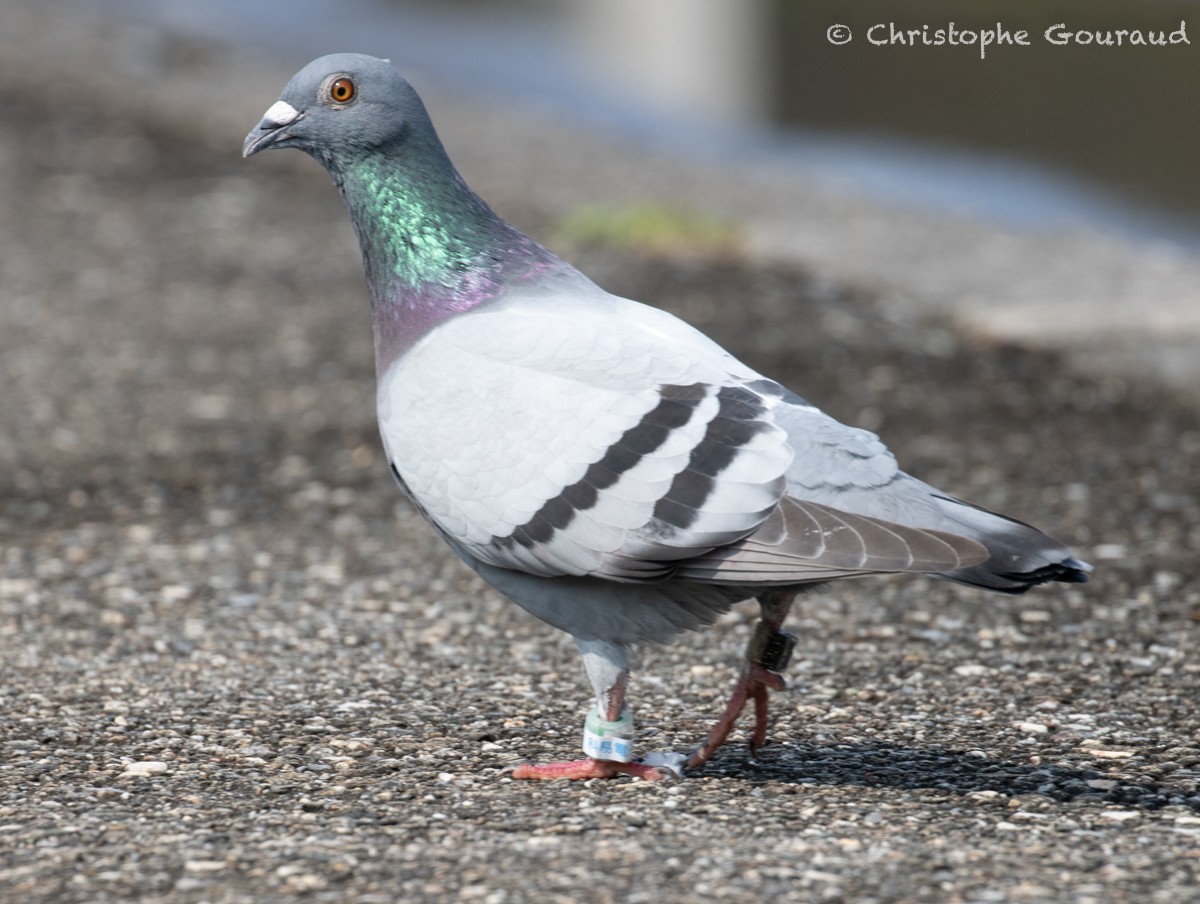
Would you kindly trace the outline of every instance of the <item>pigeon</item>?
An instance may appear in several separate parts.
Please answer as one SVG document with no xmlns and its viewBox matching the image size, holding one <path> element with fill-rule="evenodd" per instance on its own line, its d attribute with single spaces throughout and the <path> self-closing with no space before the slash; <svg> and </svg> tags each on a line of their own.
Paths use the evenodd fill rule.
<svg viewBox="0 0 1200 904">
<path fill-rule="evenodd" d="M 796 639 L 782 628 L 796 595 L 839 578 L 919 573 L 1013 595 L 1045 582 L 1084 583 L 1091 568 L 1062 544 L 1029 525 L 961 501 L 905 473 L 876 435 L 844 424 L 737 359 L 696 329 L 660 309 L 609 294 L 569 264 L 502 220 L 466 185 L 449 158 L 417 93 L 389 61 L 358 54 L 332 54 L 300 69 L 244 141 L 245 158 L 271 148 L 304 150 L 326 169 L 347 206 L 361 249 L 373 315 L 379 429 L 394 480 L 457 556 L 500 594 L 575 639 L 595 698 L 583 727 L 582 760 L 518 766 L 513 777 L 530 779 L 638 777 L 653 781 L 700 768 L 724 742 L 747 705 L 753 703 L 752 753 L 767 741 L 769 690 L 779 690 Z M 705 740 L 692 754 L 637 756 L 629 690 L 631 649 L 713 624 L 731 605 L 755 598 L 761 611 L 730 701 Z"/>
</svg>

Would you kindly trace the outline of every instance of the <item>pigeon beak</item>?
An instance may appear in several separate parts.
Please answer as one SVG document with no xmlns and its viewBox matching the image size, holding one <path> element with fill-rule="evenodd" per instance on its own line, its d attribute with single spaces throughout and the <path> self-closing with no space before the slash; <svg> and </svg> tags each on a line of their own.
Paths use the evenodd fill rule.
<svg viewBox="0 0 1200 904">
<path fill-rule="evenodd" d="M 287 127 L 293 125 L 303 118 L 304 114 L 280 99 L 267 110 L 259 124 L 246 136 L 243 146 L 243 158 L 248 157 L 276 145 L 293 136 L 287 131 Z"/>
</svg>

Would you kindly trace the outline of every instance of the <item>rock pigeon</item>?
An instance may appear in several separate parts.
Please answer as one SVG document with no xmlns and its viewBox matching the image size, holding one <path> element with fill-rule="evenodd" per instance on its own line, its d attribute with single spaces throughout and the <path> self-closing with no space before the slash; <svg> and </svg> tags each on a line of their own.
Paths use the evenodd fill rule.
<svg viewBox="0 0 1200 904">
<path fill-rule="evenodd" d="M 755 704 L 752 750 L 767 739 L 767 690 L 778 689 L 795 640 L 782 627 L 796 593 L 834 579 L 894 573 L 928 574 L 990 590 L 1016 594 L 1047 581 L 1084 582 L 1091 567 L 1035 528 L 958 500 L 906 474 L 875 434 L 842 424 L 738 360 L 697 330 L 661 310 L 609 294 L 541 245 L 501 220 L 465 183 L 451 163 L 416 92 L 389 62 L 356 53 L 321 56 L 298 72 L 244 141 L 244 157 L 271 148 L 299 148 L 324 165 L 349 210 L 360 243 L 373 313 L 379 426 L 393 478 L 458 556 L 496 590 L 539 618 L 574 636 L 596 699 L 584 723 L 583 760 L 518 767 L 518 778 L 663 777 L 668 769 L 637 760 L 628 690 L 630 647 L 708 625 L 738 601 L 756 598 L 762 611 L 741 676 L 722 717 L 682 768 L 698 768 L 721 745 L 749 700 Z"/>
</svg>

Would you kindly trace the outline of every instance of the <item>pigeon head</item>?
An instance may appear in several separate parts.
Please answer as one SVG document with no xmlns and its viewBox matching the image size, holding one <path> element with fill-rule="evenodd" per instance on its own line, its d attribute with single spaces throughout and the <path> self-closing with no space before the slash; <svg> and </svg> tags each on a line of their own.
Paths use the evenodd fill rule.
<svg viewBox="0 0 1200 904">
<path fill-rule="evenodd" d="M 349 161 L 396 147 L 413 138 L 434 134 L 428 115 L 417 93 L 388 61 L 360 54 L 341 53 L 319 57 L 297 73 L 243 142 L 244 158 L 270 148 L 297 148 L 308 153 L 333 172 L 339 170 Z"/>
<path fill-rule="evenodd" d="M 447 156 L 423 104 L 415 91 L 388 61 L 360 54 L 335 54 L 318 58 L 299 71 L 245 139 L 242 155 L 248 157 L 268 148 L 298 148 L 316 159 L 328 171 L 347 206 L 360 243 L 376 324 L 377 358 L 382 367 L 438 323 L 503 296 L 514 285 L 526 290 L 540 279 L 575 272 L 534 241 L 506 224 L 467 186 Z"/>
</svg>

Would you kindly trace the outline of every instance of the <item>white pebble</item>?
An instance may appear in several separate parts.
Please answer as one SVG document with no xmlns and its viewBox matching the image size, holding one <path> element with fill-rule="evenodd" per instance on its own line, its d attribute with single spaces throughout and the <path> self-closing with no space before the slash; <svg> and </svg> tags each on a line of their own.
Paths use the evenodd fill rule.
<svg viewBox="0 0 1200 904">
<path fill-rule="evenodd" d="M 954 668 L 954 672 L 961 677 L 976 677 L 986 675 L 992 673 L 993 669 L 983 665 L 975 663 L 968 663 Z"/>
<path fill-rule="evenodd" d="M 1014 723 L 1014 727 L 1027 734 L 1043 734 L 1048 732 L 1048 728 L 1045 724 L 1034 722 L 1020 721 Z"/>
<path fill-rule="evenodd" d="M 1117 810 L 1104 810 L 1099 814 L 1101 818 L 1116 821 L 1127 821 L 1141 818 L 1141 814 L 1137 811 Z"/>
<path fill-rule="evenodd" d="M 225 870 L 227 865 L 224 861 L 210 860 L 189 860 L 184 863 L 184 871 L 199 873 L 213 872 Z"/>
<path fill-rule="evenodd" d="M 168 768 L 167 763 L 160 761 L 143 761 L 141 762 L 130 763 L 125 766 L 124 776 L 141 777 L 168 772 Z"/>
</svg>

